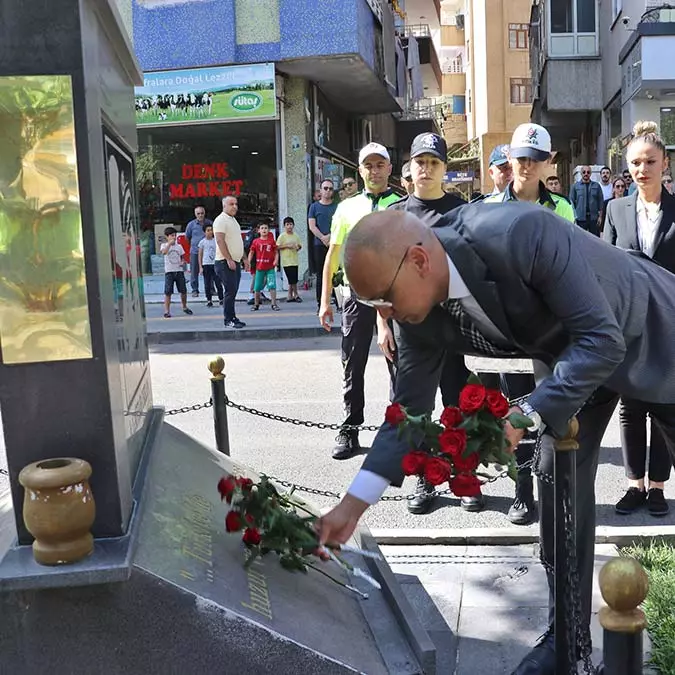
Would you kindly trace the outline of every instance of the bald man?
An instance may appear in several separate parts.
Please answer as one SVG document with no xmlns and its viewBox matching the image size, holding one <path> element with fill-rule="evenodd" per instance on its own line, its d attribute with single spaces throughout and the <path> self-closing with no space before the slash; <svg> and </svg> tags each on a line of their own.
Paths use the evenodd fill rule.
<svg viewBox="0 0 675 675">
<path fill-rule="evenodd" d="M 382 316 L 401 322 L 395 399 L 414 415 L 432 412 L 445 352 L 450 349 L 459 353 L 495 357 L 527 357 L 543 362 L 545 369 L 537 375 L 537 388 L 517 409 L 531 417 L 542 432 L 538 476 L 552 476 L 554 438 L 566 435 L 569 421 L 576 413 L 580 427 L 577 461 L 577 560 L 580 579 L 581 627 L 587 636 L 591 609 L 595 521 L 594 483 L 600 444 L 620 394 L 649 402 L 648 406 L 675 458 L 675 276 L 649 260 L 615 248 L 541 206 L 514 202 L 502 204 L 473 204 L 453 210 L 430 229 L 411 213 L 388 211 L 367 216 L 353 229 L 345 245 L 345 266 L 358 301 L 376 308 Z M 393 427 L 385 423 L 379 430 L 360 471 L 340 504 L 319 521 L 320 540 L 346 542 L 369 505 L 376 503 L 389 485 L 402 485 L 401 459 L 410 448 Z M 518 675 L 537 673 L 555 675 L 552 566 L 554 561 L 553 484 L 540 479 L 540 536 L 543 562 L 549 572 L 550 602 L 550 628 L 514 673 Z M 507 438 L 515 449 L 524 433 L 506 424 Z"/>
</svg>

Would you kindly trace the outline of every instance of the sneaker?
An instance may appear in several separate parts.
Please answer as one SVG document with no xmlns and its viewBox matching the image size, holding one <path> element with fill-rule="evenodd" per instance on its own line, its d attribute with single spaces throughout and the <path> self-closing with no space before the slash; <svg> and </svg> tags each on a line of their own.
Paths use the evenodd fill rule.
<svg viewBox="0 0 675 675">
<path fill-rule="evenodd" d="M 615 505 L 615 511 L 619 514 L 628 516 L 645 504 L 647 497 L 645 490 L 641 490 L 636 487 L 629 487 L 625 494 Z"/>
<path fill-rule="evenodd" d="M 669 506 L 664 496 L 664 490 L 657 488 L 650 488 L 648 491 L 646 501 L 649 514 L 657 517 L 666 515 L 669 511 Z"/>
<path fill-rule="evenodd" d="M 358 438 L 358 431 L 352 430 L 348 430 L 342 429 L 336 438 L 336 445 L 332 454 L 333 459 L 339 460 L 348 459 L 359 453 L 361 449 Z"/>
<path fill-rule="evenodd" d="M 199 296 L 199 292 L 197 291 L 193 291 L 191 295 L 193 296 L 191 297 L 197 297 Z"/>
<path fill-rule="evenodd" d="M 224 303 L 223 299 L 220 299 L 219 301 L 219 305 L 222 306 L 223 306 L 223 301 Z"/>
<path fill-rule="evenodd" d="M 298 303 L 302 303 L 303 302 L 302 298 L 298 296 L 299 297 L 294 298 L 294 302 Z"/>
<path fill-rule="evenodd" d="M 507 516 L 511 523 L 518 525 L 529 525 L 535 520 L 537 516 L 533 492 L 533 483 L 531 475 L 525 475 L 517 477 L 516 492 L 516 497 L 508 512 Z"/>
<path fill-rule="evenodd" d="M 238 319 L 233 319 L 235 320 L 226 321 L 225 323 L 225 327 L 235 328 L 237 329 L 242 328 L 246 326 L 246 324 Z"/>
<path fill-rule="evenodd" d="M 165 318 L 171 318 L 171 314 L 169 313 L 164 313 L 163 316 Z"/>
<path fill-rule="evenodd" d="M 272 304 L 271 307 L 272 310 L 275 311 L 280 311 L 280 309 L 279 305 L 275 304 Z"/>
<path fill-rule="evenodd" d="M 413 514 L 424 514 L 429 511 L 436 497 L 434 486 L 422 477 L 418 477 L 413 499 L 409 500 L 407 504 L 408 511 Z"/>
<path fill-rule="evenodd" d="M 247 302 L 248 306 L 256 304 L 255 303 L 255 298 L 251 297 Z M 220 302 L 221 306 L 222 304 L 222 299 Z"/>
<path fill-rule="evenodd" d="M 466 496 L 460 498 L 460 502 L 462 509 L 468 512 L 478 512 L 483 510 L 485 505 L 484 498 L 482 494 L 478 494 L 480 495 L 470 497 Z"/>
<path fill-rule="evenodd" d="M 193 315 L 193 311 L 188 307 L 184 307 L 186 308 L 183 308 L 183 312 L 187 315 Z"/>
<path fill-rule="evenodd" d="M 258 311 L 260 309 L 260 305 L 257 305 L 255 304 L 250 307 L 251 311 Z"/>
<path fill-rule="evenodd" d="M 206 304 L 206 307 L 210 307 L 209 308 L 213 307 L 213 303 L 212 301 L 208 301 Z"/>
</svg>

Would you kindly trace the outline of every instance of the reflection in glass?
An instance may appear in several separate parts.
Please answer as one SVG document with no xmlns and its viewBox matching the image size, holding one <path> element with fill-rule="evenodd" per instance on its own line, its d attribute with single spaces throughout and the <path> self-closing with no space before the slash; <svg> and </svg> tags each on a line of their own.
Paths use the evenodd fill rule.
<svg viewBox="0 0 675 675">
<path fill-rule="evenodd" d="M 0 77 L 0 345 L 3 363 L 10 364 L 92 358 L 92 351 L 87 298 L 76 158 L 72 89 L 70 76 L 29 76 L 25 77 Z"/>
</svg>

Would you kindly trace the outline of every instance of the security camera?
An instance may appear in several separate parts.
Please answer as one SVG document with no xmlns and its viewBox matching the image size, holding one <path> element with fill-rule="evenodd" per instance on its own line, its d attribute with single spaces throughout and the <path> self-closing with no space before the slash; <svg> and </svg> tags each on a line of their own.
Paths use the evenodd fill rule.
<svg viewBox="0 0 675 675">
<path fill-rule="evenodd" d="M 621 20 L 621 22 L 624 27 L 628 27 L 630 25 L 631 21 L 631 17 L 629 16 L 624 16 Z"/>
</svg>

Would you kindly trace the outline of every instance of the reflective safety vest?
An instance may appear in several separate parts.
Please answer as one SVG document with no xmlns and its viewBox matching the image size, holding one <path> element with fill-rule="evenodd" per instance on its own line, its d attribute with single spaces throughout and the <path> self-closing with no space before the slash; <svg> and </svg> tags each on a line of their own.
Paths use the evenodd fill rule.
<svg viewBox="0 0 675 675">
<path fill-rule="evenodd" d="M 548 191 L 542 181 L 539 185 L 539 198 L 536 203 L 552 210 L 558 215 L 573 223 L 575 222 L 575 216 L 574 209 L 570 201 L 564 196 Z M 499 203 L 511 201 L 519 201 L 512 191 L 512 183 L 510 183 L 502 193 L 487 196 L 483 201 L 485 203 Z"/>
<path fill-rule="evenodd" d="M 356 224 L 369 213 L 386 209 L 390 205 L 401 199 L 391 189 L 377 195 L 371 193 L 361 192 L 340 202 L 332 219 L 330 244 L 343 246 L 348 235 Z"/>
</svg>

